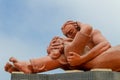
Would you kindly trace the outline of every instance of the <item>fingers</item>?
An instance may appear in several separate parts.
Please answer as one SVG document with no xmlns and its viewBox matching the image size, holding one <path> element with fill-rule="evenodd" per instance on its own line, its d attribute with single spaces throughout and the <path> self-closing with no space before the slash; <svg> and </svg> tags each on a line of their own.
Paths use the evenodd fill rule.
<svg viewBox="0 0 120 80">
<path fill-rule="evenodd" d="M 19 61 L 15 58 L 13 57 L 12 57 L 9 59 L 9 61 L 15 63 Z"/>
<path fill-rule="evenodd" d="M 49 45 L 47 50 L 48 50 L 49 53 L 51 49 L 59 49 L 63 47 L 63 41 L 58 37 L 54 37 L 50 43 L 50 45 Z"/>
<path fill-rule="evenodd" d="M 77 53 L 73 52 L 69 52 L 69 55 L 67 56 L 72 57 L 73 56 L 74 57 L 78 55 Z"/>
<path fill-rule="evenodd" d="M 68 62 L 72 60 L 74 58 L 74 54 L 76 53 L 73 52 L 69 52 L 69 54 L 67 58 Z"/>
<path fill-rule="evenodd" d="M 51 40 L 50 45 L 51 47 L 51 45 L 54 46 L 58 45 L 63 44 L 63 39 L 59 37 L 55 37 Z"/>
<path fill-rule="evenodd" d="M 69 61 L 77 60 L 75 59 L 80 59 L 80 55 L 74 52 L 69 52 L 69 56 L 68 54 L 67 59 Z"/>
<path fill-rule="evenodd" d="M 73 56 L 75 53 L 76 52 L 69 52 L 69 56 Z"/>
<path fill-rule="evenodd" d="M 65 47 L 60 43 L 53 43 L 55 44 L 51 44 L 51 46 L 49 46 L 47 50 L 48 50 L 48 52 L 51 50 L 56 49 L 61 50 Z"/>
<path fill-rule="evenodd" d="M 71 38 L 65 38 L 64 41 L 71 42 L 74 40 Z"/>
<path fill-rule="evenodd" d="M 111 47 L 109 46 L 111 45 L 108 45 L 104 46 L 102 49 L 101 47 L 100 53 L 104 52 Z"/>
<path fill-rule="evenodd" d="M 50 44 L 55 43 L 58 38 L 60 37 L 56 36 L 51 40 Z"/>
<path fill-rule="evenodd" d="M 54 46 L 50 48 L 53 49 L 59 49 L 60 50 L 64 48 L 64 46 L 62 45 L 58 45 L 60 46 Z"/>
<path fill-rule="evenodd" d="M 56 42 L 56 39 L 54 39 L 49 43 L 51 44 Z"/>
<path fill-rule="evenodd" d="M 50 45 L 55 46 L 63 45 L 63 43 L 56 42 L 56 43 Z"/>
<path fill-rule="evenodd" d="M 47 53 L 50 54 L 51 50 L 59 50 L 59 51 L 63 50 L 64 46 L 62 45 L 54 44 L 56 45 L 50 46 L 47 48 Z"/>
</svg>

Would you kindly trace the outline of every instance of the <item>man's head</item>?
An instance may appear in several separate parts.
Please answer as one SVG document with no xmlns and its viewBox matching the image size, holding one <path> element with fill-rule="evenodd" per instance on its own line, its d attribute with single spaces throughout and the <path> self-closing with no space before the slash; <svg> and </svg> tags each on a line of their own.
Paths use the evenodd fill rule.
<svg viewBox="0 0 120 80">
<path fill-rule="evenodd" d="M 75 36 L 78 30 L 79 31 L 80 31 L 80 27 L 78 26 L 77 22 L 71 21 L 67 21 L 62 27 L 61 29 L 63 33 L 66 37 L 71 38 L 73 39 Z"/>
</svg>

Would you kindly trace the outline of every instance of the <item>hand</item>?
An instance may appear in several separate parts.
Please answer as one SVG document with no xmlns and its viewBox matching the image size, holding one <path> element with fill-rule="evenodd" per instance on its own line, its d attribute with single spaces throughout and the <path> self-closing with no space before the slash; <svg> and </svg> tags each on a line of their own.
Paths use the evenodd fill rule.
<svg viewBox="0 0 120 80">
<path fill-rule="evenodd" d="M 50 51 L 55 48 L 51 45 L 53 44 L 57 41 L 56 40 L 58 37 L 57 36 L 53 38 L 50 43 L 47 49 L 47 53 L 50 54 Z"/>
<path fill-rule="evenodd" d="M 63 50 L 64 46 L 63 39 L 59 37 L 54 37 L 50 43 L 49 48 L 48 46 L 47 51 L 48 53 L 50 57 L 51 55 L 51 58 L 56 59 L 61 56 L 62 53 L 64 53 L 64 48 Z"/>
<path fill-rule="evenodd" d="M 69 55 L 67 56 L 67 60 L 70 65 L 72 66 L 76 66 L 80 65 L 81 60 L 81 56 L 78 54 L 74 52 L 69 52 Z"/>
<path fill-rule="evenodd" d="M 61 53 L 63 50 L 64 46 L 63 43 L 64 45 L 63 39 L 58 37 L 59 36 L 57 36 L 53 38 L 50 43 L 47 49 L 48 54 L 51 54 L 49 53 L 53 50 L 57 50 Z"/>
</svg>

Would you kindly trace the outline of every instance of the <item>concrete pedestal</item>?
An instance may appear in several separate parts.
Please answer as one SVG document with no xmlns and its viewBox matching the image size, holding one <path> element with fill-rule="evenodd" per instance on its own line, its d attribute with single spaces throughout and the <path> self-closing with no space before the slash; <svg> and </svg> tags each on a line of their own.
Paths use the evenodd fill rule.
<svg viewBox="0 0 120 80">
<path fill-rule="evenodd" d="M 120 80 L 120 72 L 106 71 L 87 71 L 85 72 L 76 72 L 64 73 L 50 74 L 26 74 L 12 73 L 11 76 L 11 80 Z"/>
</svg>

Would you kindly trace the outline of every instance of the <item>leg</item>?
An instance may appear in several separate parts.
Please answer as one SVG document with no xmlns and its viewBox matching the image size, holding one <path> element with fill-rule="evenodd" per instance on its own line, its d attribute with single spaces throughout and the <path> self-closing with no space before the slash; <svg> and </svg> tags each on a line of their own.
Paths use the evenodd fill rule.
<svg viewBox="0 0 120 80">
<path fill-rule="evenodd" d="M 13 63 L 15 67 L 16 68 L 20 71 L 24 72 L 25 73 L 32 73 L 32 69 L 31 65 L 29 61 L 28 62 L 26 61 L 19 61 L 13 57 L 12 57 L 8 60 Z"/>
<path fill-rule="evenodd" d="M 13 57 L 8 60 L 13 63 L 13 65 L 9 64 L 6 64 L 5 69 L 5 71 L 10 72 L 10 73 L 14 71 L 20 71 L 26 73 L 26 74 L 33 73 L 43 72 L 55 69 L 60 68 L 62 67 L 60 66 L 64 65 L 60 63 L 58 59 L 53 59 L 49 56 L 46 56 L 41 58 L 31 59 L 31 60 L 27 62 L 28 61 L 19 61 Z"/>
<path fill-rule="evenodd" d="M 41 72 L 43 72 L 55 69 L 59 68 L 63 65 L 56 59 L 53 59 L 49 56 L 45 56 L 45 57 L 34 59 L 32 59 L 30 60 L 33 70 L 34 73 Z"/>
</svg>

